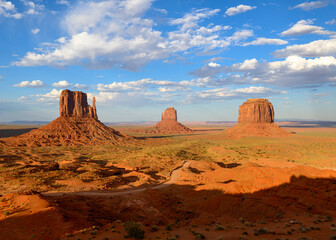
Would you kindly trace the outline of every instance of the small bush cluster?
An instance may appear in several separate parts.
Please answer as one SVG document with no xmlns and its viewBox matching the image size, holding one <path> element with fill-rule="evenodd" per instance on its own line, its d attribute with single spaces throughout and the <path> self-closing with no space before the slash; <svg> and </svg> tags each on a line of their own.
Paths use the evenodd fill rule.
<svg viewBox="0 0 336 240">
<path fill-rule="evenodd" d="M 145 231 L 142 226 L 141 223 L 136 222 L 132 221 L 127 221 L 124 226 L 127 234 L 128 234 L 127 237 L 133 237 L 137 239 L 143 239 L 144 237 Z"/>
</svg>

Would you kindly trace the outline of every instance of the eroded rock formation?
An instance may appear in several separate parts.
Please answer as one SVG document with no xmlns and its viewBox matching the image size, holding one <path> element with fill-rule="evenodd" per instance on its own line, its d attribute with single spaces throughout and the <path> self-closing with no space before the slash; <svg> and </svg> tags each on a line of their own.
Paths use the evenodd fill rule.
<svg viewBox="0 0 336 240">
<path fill-rule="evenodd" d="M 87 94 L 82 92 L 78 91 L 63 90 L 61 94 L 59 104 L 60 112 L 60 116 L 67 117 L 89 117 L 93 118 L 98 119 L 95 104 L 95 99 L 93 96 L 93 101 L 92 108 L 89 104 L 88 106 L 87 98 Z"/>
<path fill-rule="evenodd" d="M 274 123 L 274 109 L 272 104 L 266 99 L 249 99 L 241 105 L 239 107 L 239 114 L 238 123 Z"/>
<path fill-rule="evenodd" d="M 98 120 L 95 104 L 95 98 L 93 98 L 92 108 L 87 102 L 87 97 L 86 93 L 76 91 L 64 90 L 61 94 L 59 103 L 60 109 L 60 117 L 59 117 L 50 123 L 40 128 L 19 136 L 3 139 L 2 138 L 2 143 L 7 145 L 22 146 L 44 146 L 79 145 L 92 145 L 104 142 L 119 144 L 123 139 L 131 139 L 131 137 L 125 135 L 111 128 L 106 126 Z"/>
<path fill-rule="evenodd" d="M 227 130 L 227 134 L 232 137 L 246 137 L 250 136 L 267 137 L 281 137 L 290 135 L 291 134 L 274 123 L 274 109 L 272 104 L 266 99 L 260 99 L 250 99 L 245 102 L 239 106 L 239 111 L 238 124 L 231 128 Z"/>
<path fill-rule="evenodd" d="M 193 132 L 192 130 L 181 124 L 177 121 L 177 111 L 172 107 L 168 108 L 167 108 L 163 114 L 161 116 L 161 121 L 155 125 L 155 129 L 154 131 L 158 133 L 189 133 Z"/>
</svg>

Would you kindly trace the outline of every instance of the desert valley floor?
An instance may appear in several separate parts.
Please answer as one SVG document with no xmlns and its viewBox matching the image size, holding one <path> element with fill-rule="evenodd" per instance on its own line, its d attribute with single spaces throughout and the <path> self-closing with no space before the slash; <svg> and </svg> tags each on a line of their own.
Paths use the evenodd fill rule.
<svg viewBox="0 0 336 240">
<path fill-rule="evenodd" d="M 250 137 L 246 138 L 230 138 L 225 131 L 227 126 L 217 125 L 215 126 L 188 126 L 195 132 L 187 134 L 154 134 L 146 131 L 147 127 L 129 126 L 112 128 L 133 137 L 119 142 L 112 141 L 97 145 L 50 146 L 30 147 L 4 146 L 0 148 L 0 239 L 122 239 L 126 238 L 125 225 L 128 221 L 140 222 L 145 231 L 144 239 L 294 239 L 336 239 L 336 127 L 302 126 L 283 126 L 286 130 L 295 134 L 279 138 Z M 27 132 L 37 126 L 0 126 L 0 138 L 17 135 Z"/>
</svg>

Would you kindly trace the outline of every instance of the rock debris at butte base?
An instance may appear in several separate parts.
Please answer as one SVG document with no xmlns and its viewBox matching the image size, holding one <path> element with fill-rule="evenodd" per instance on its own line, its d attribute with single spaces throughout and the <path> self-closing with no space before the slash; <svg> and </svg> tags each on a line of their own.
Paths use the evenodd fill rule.
<svg viewBox="0 0 336 240">
<path fill-rule="evenodd" d="M 238 124 L 231 128 L 227 130 L 227 134 L 232 137 L 247 137 L 251 136 L 264 137 L 283 137 L 291 135 L 291 134 L 274 123 L 274 109 L 272 104 L 266 99 L 258 99 L 249 99 L 241 105 L 239 107 L 239 111 Z"/>
<path fill-rule="evenodd" d="M 163 114 L 161 116 L 161 121 L 155 125 L 154 130 L 157 133 L 192 133 L 193 131 L 180 123 L 177 120 L 177 111 L 172 107 L 168 108 L 167 108 Z"/>
<path fill-rule="evenodd" d="M 59 117 L 50 123 L 40 128 L 19 136 L 2 139 L 1 140 L 0 144 L 12 146 L 51 146 L 74 145 L 93 145 L 107 141 L 109 143 L 118 144 L 123 140 L 132 138 L 106 126 L 98 120 L 95 104 L 95 98 L 93 98 L 93 106 L 91 107 L 87 102 L 87 94 L 79 91 L 63 90 L 60 97 L 60 117 Z"/>
</svg>

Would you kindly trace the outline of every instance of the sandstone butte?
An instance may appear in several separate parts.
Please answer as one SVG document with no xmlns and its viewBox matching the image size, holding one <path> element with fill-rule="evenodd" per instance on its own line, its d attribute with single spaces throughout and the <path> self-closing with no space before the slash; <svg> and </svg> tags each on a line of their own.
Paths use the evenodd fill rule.
<svg viewBox="0 0 336 240">
<path fill-rule="evenodd" d="M 107 141 L 116 144 L 121 142 L 122 140 L 132 138 L 106 126 L 98 120 L 95 102 L 95 98 L 93 98 L 93 103 L 91 107 L 87 101 L 87 94 L 79 91 L 62 90 L 59 103 L 60 117 L 59 117 L 50 123 L 38 129 L 33 130 L 25 134 L 19 136 L 2 139 L 1 144 L 15 146 L 51 146 L 74 145 L 93 145 Z"/>
<path fill-rule="evenodd" d="M 193 131 L 180 123 L 177 120 L 177 111 L 172 107 L 170 107 L 165 110 L 163 114 L 161 114 L 161 121 L 155 125 L 154 130 L 154 132 L 159 133 L 192 133 Z"/>
<path fill-rule="evenodd" d="M 266 99 L 261 99 L 257 98 L 255 99 L 249 99 L 241 105 L 239 107 L 239 111 L 238 124 L 231 128 L 227 130 L 227 134 L 232 137 L 247 137 L 251 136 L 264 137 L 283 137 L 291 135 L 291 134 L 274 123 L 274 109 L 272 104 Z"/>
</svg>

